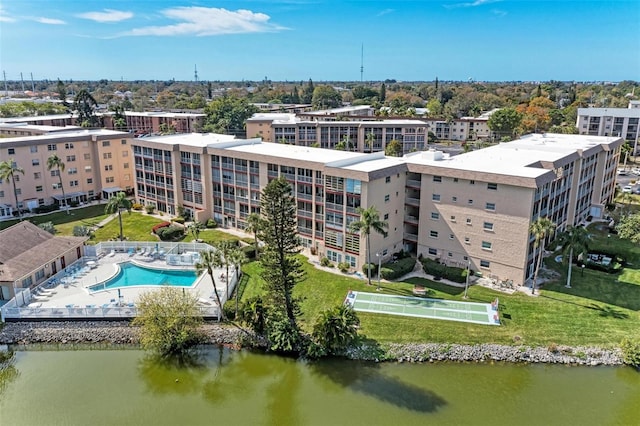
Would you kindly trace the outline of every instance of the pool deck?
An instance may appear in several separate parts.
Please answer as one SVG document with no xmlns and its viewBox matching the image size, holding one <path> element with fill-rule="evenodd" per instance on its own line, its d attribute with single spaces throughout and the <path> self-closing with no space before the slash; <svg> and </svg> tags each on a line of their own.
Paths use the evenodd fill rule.
<svg viewBox="0 0 640 426">
<path fill-rule="evenodd" d="M 159 288 L 155 286 L 132 286 L 120 288 L 120 300 L 118 294 L 118 289 L 100 290 L 91 293 L 88 288 L 106 280 L 116 275 L 119 269 L 116 264 L 130 261 L 143 267 L 154 268 L 160 268 L 166 270 L 192 270 L 192 267 L 166 265 L 165 260 L 150 260 L 137 255 L 130 256 L 126 253 L 118 253 L 112 256 L 105 256 L 96 261 L 96 265 L 87 273 L 68 284 L 59 283 L 54 288 L 48 287 L 55 293 L 48 297 L 40 296 L 35 296 L 28 306 L 30 308 L 59 308 L 72 307 L 86 308 L 113 306 L 121 301 L 124 305 L 135 304 L 141 294 Z M 191 293 L 200 300 L 203 305 L 215 305 L 214 287 L 209 276 L 205 273 L 202 277 L 198 278 L 192 287 L 180 287 Z M 216 269 L 214 275 L 220 294 L 223 299 L 226 286 L 225 282 L 219 277 L 224 273 L 223 269 Z"/>
</svg>

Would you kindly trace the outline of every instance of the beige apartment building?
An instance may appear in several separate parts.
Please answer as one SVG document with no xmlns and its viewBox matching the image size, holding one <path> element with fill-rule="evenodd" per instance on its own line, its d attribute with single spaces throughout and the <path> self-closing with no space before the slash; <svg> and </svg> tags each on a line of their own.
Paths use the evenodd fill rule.
<svg viewBox="0 0 640 426">
<path fill-rule="evenodd" d="M 157 205 L 160 210 L 174 214 L 181 205 L 200 221 L 213 218 L 224 226 L 244 229 L 249 213 L 259 212 L 261 191 L 271 179 L 282 176 L 291 183 L 297 206 L 298 231 L 303 245 L 336 262 L 347 261 L 354 269 L 360 269 L 367 259 L 365 241 L 349 231 L 349 224 L 358 218 L 356 208 L 375 206 L 389 226 L 387 238 L 372 234 L 371 255 L 380 254 L 383 261 L 402 249 L 418 255 L 432 257 L 450 265 L 469 266 L 475 271 L 520 285 L 524 284 L 533 272 L 533 238 L 528 231 L 530 223 L 539 217 L 550 217 L 562 232 L 567 226 L 581 224 L 588 218 L 603 218 L 605 205 L 614 197 L 616 165 L 623 140 L 619 138 L 569 135 L 531 135 L 516 141 L 452 157 L 437 151 L 416 152 L 400 158 L 385 157 L 381 152 L 369 154 L 263 142 L 257 139 L 237 140 L 228 136 L 194 134 L 137 139 L 133 146 L 137 175 L 136 196 L 141 203 Z"/>
<path fill-rule="evenodd" d="M 578 108 L 576 127 L 578 128 L 579 134 L 589 135 L 622 137 L 629 144 L 634 148 L 633 152 L 637 155 L 638 149 L 638 141 L 640 137 L 640 101 L 630 101 L 627 108 Z"/>
<path fill-rule="evenodd" d="M 154 112 L 146 112 L 124 111 L 127 128 L 127 130 L 138 136 L 145 134 L 157 134 L 161 132 L 163 127 L 171 128 L 177 133 L 189 133 L 201 131 L 206 114 L 200 113 L 164 112 L 160 111 Z M 114 129 L 115 127 L 113 120 L 114 113 L 110 112 L 101 114 L 103 121 L 104 128 Z"/>
<path fill-rule="evenodd" d="M 81 203 L 100 198 L 107 198 L 118 191 L 131 191 L 134 185 L 133 162 L 131 151 L 131 142 L 134 136 L 129 133 L 100 129 L 98 130 L 75 130 L 31 136 L 4 138 L 0 139 L 0 161 L 11 159 L 26 173 L 16 175 L 16 187 L 18 195 L 18 207 L 22 209 L 32 209 L 36 207 L 55 203 L 64 206 L 74 203 Z M 0 184 L 0 218 L 13 217 L 16 208 L 12 182 L 3 180 Z M 57 169 L 47 170 L 47 159 L 55 153 L 65 164 L 65 169 L 62 173 L 62 183 L 65 193 L 63 198 Z"/>
</svg>

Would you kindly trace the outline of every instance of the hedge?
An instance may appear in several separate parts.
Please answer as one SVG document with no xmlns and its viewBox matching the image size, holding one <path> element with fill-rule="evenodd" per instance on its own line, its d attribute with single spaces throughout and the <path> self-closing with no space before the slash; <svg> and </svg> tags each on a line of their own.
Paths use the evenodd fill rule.
<svg viewBox="0 0 640 426">
<path fill-rule="evenodd" d="M 32 209 L 33 213 L 35 214 L 48 213 L 54 211 L 59 210 L 60 206 L 56 204 L 52 204 L 50 205 L 45 205 L 36 207 Z"/>
<path fill-rule="evenodd" d="M 377 274 L 377 268 L 378 270 L 377 264 L 372 263 L 368 264 L 366 262 L 362 267 L 362 272 L 366 275 L 364 276 L 368 276 L 368 271 L 370 267 L 371 269 L 371 276 L 373 276 Z"/>
<path fill-rule="evenodd" d="M 158 231 L 159 229 L 168 227 L 172 224 L 170 222 L 164 221 L 166 222 L 162 222 L 154 226 L 153 225 L 152 231 L 154 234 L 158 234 Z"/>
<path fill-rule="evenodd" d="M 449 267 L 434 260 L 428 258 L 424 258 L 421 260 L 425 273 L 435 276 L 434 278 L 438 277 L 443 278 L 447 280 L 459 283 L 464 283 L 466 280 L 467 270 L 462 268 L 453 267 Z"/>
<path fill-rule="evenodd" d="M 253 246 L 246 246 L 241 249 L 244 253 L 248 260 L 254 260 L 256 256 L 255 249 L 255 247 Z"/>
<path fill-rule="evenodd" d="M 173 240 L 184 235 L 184 230 L 182 227 L 174 226 L 168 226 L 170 227 L 165 227 L 158 230 L 157 233 L 160 239 L 164 241 Z"/>
<path fill-rule="evenodd" d="M 393 262 L 387 263 L 382 265 L 381 272 L 381 277 L 387 280 L 393 280 L 405 275 L 409 273 L 414 270 L 415 264 L 415 259 L 411 257 L 406 257 Z"/>
</svg>

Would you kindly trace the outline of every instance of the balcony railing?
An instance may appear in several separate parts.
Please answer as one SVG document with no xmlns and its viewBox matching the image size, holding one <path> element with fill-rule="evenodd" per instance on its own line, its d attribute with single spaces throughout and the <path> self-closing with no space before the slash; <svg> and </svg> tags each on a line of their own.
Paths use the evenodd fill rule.
<svg viewBox="0 0 640 426">
<path fill-rule="evenodd" d="M 406 197 L 405 200 L 405 204 L 413 205 L 415 206 L 419 206 L 420 204 L 420 200 L 416 198 L 408 197 Z"/>
<path fill-rule="evenodd" d="M 313 214 L 311 211 L 299 210 L 297 211 L 297 215 L 302 217 L 313 218 Z"/>
<path fill-rule="evenodd" d="M 404 219 L 405 222 L 417 224 L 418 222 L 418 217 L 410 215 L 406 215 L 405 214 Z"/>
<path fill-rule="evenodd" d="M 313 198 L 312 194 L 299 193 L 295 193 L 297 194 L 297 198 L 300 199 L 308 200 L 312 200 Z"/>
<path fill-rule="evenodd" d="M 420 188 L 421 186 L 421 181 L 419 180 L 407 179 L 406 184 L 406 186 L 414 187 L 416 188 Z"/>
<path fill-rule="evenodd" d="M 315 231 L 315 238 L 322 239 L 324 239 L 324 233 L 321 231 Z"/>
<path fill-rule="evenodd" d="M 298 233 L 308 235 L 310 236 L 313 235 L 313 230 L 310 228 L 308 228 L 299 226 L 297 227 Z"/>
<path fill-rule="evenodd" d="M 403 235 L 403 239 L 406 240 L 414 242 L 417 242 L 418 240 L 418 235 L 405 232 Z"/>
</svg>

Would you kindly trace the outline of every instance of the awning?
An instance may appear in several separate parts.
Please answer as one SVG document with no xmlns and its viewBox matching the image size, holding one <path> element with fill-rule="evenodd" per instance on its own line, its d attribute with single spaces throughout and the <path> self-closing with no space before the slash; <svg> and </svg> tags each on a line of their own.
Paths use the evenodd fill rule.
<svg viewBox="0 0 640 426">
<path fill-rule="evenodd" d="M 71 193 L 66 193 L 64 196 L 64 199 L 67 199 L 86 195 L 86 192 L 73 192 Z M 55 200 L 62 200 L 63 198 L 63 197 L 60 193 L 60 195 L 57 194 L 52 196 Z"/>
<path fill-rule="evenodd" d="M 110 194 L 113 193 L 123 192 L 123 189 L 119 187 L 111 187 L 107 188 L 103 188 L 102 191 Z"/>
</svg>

